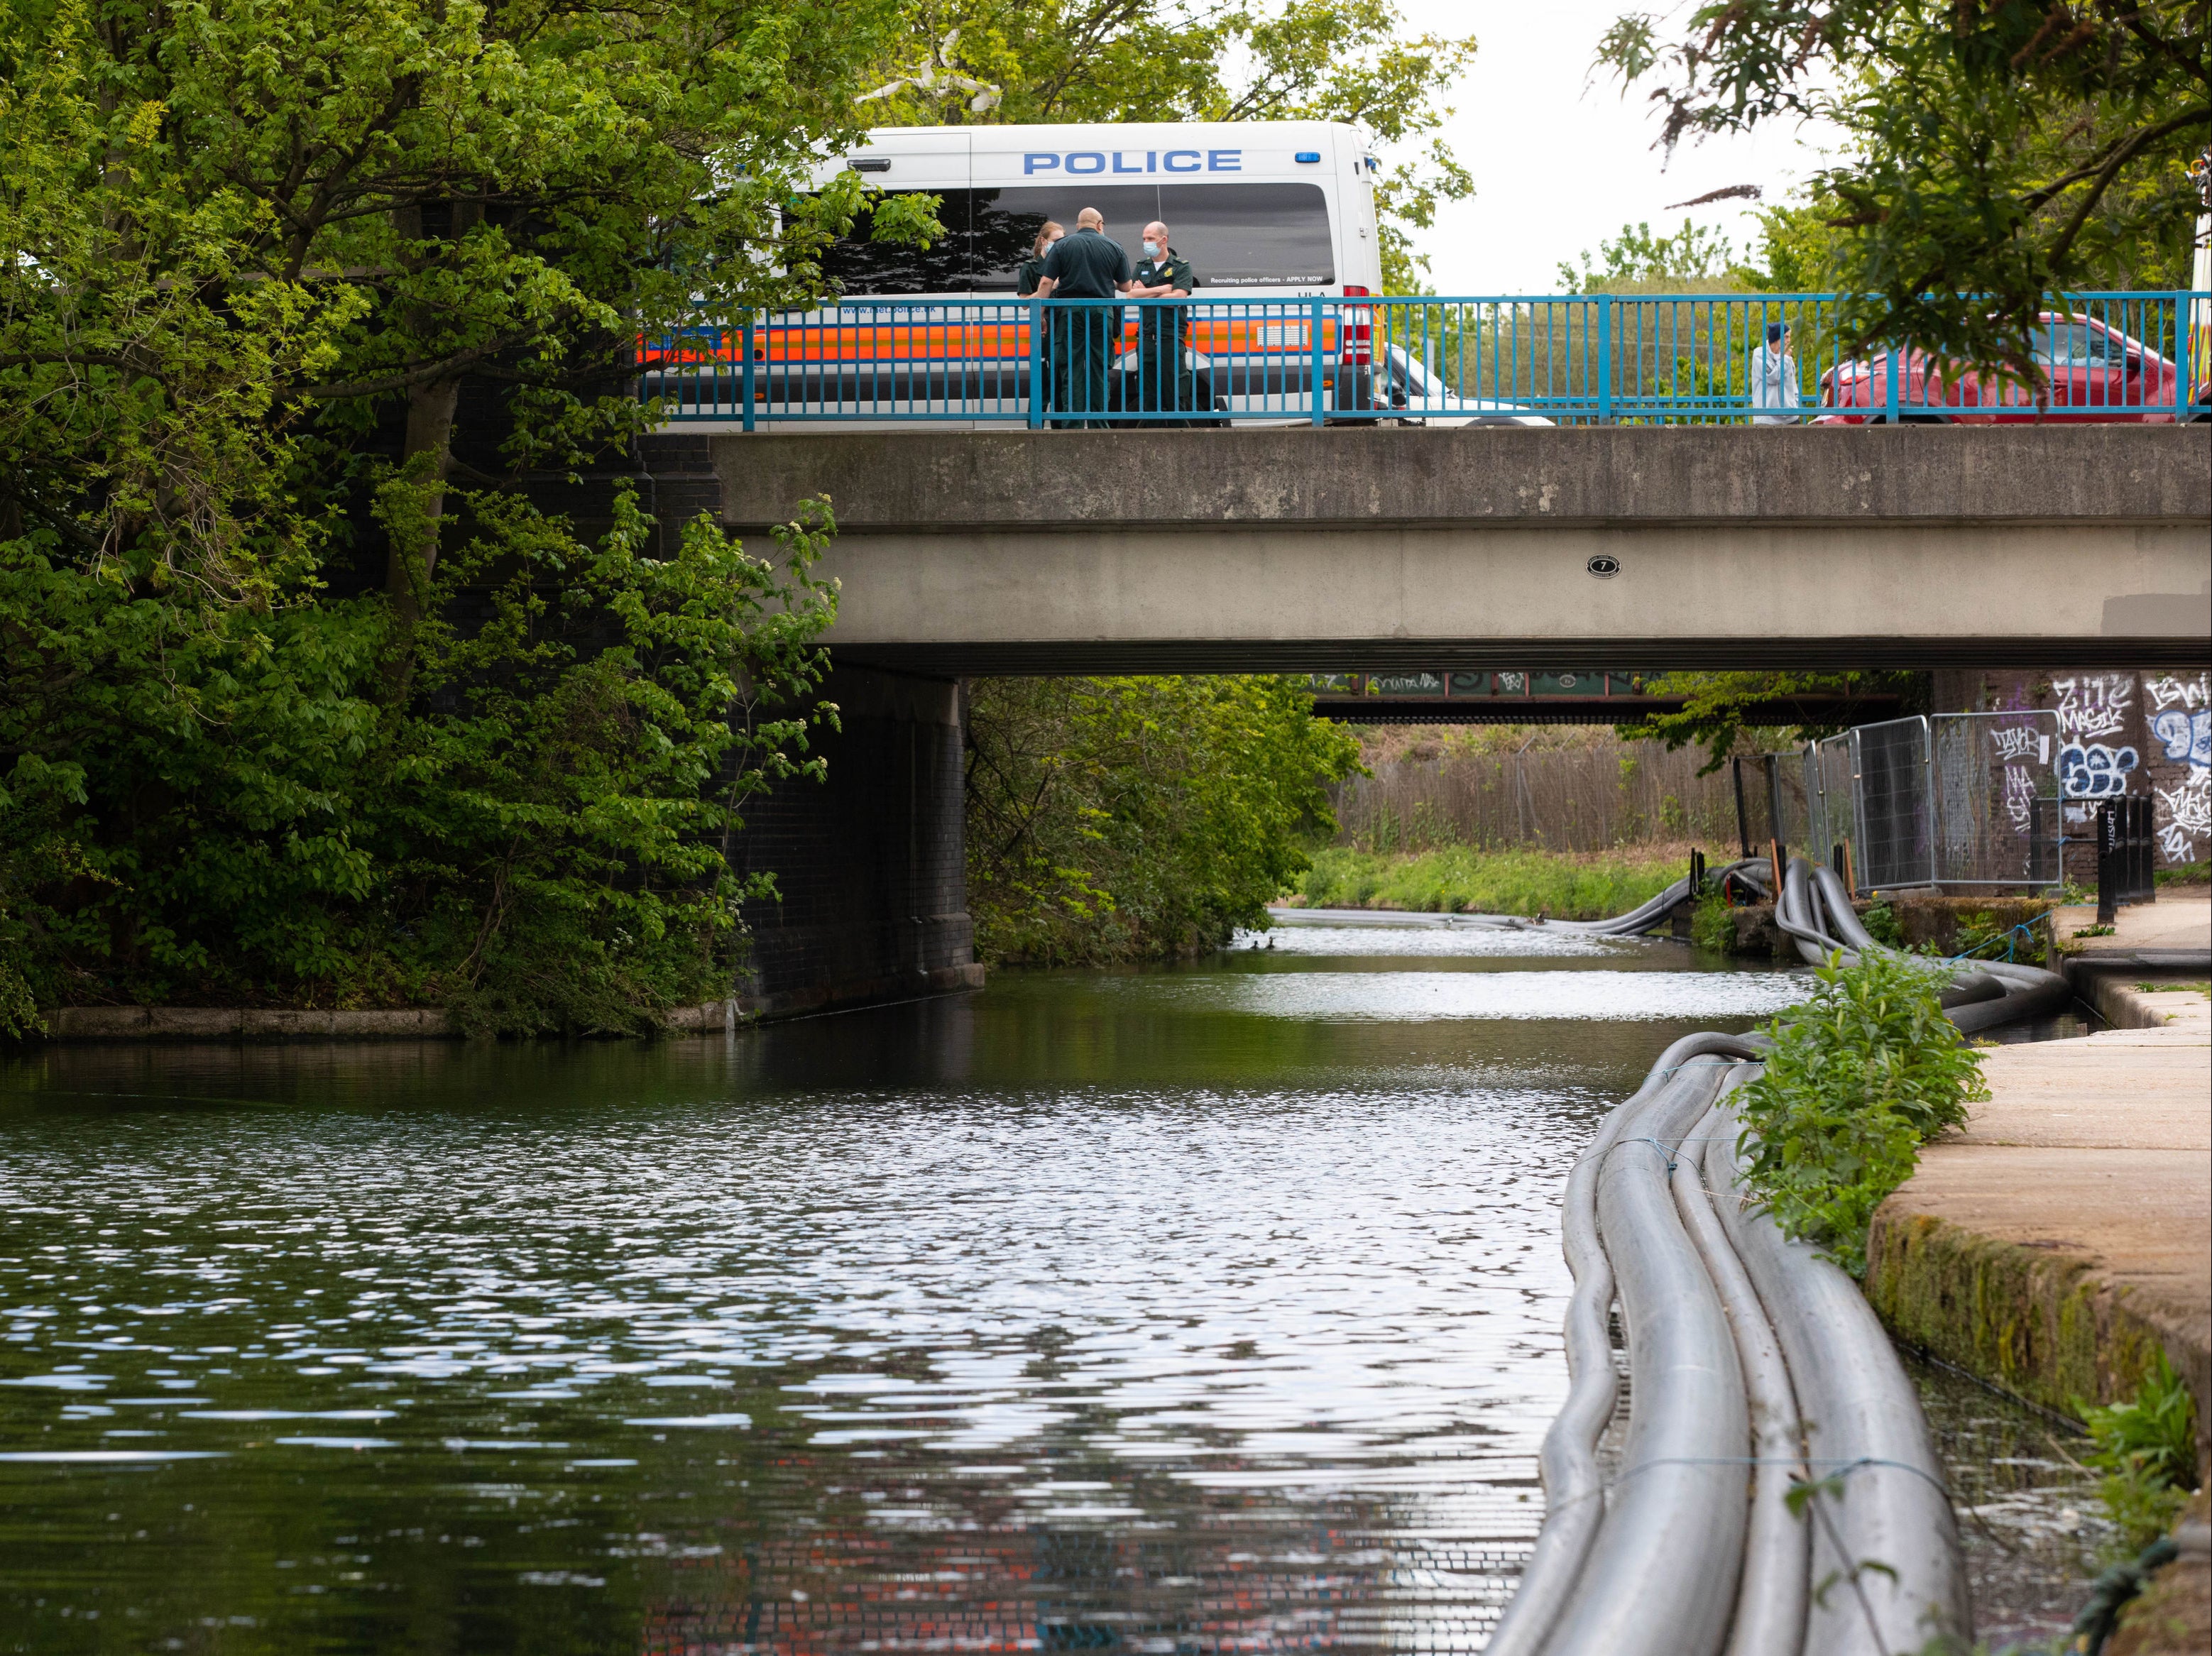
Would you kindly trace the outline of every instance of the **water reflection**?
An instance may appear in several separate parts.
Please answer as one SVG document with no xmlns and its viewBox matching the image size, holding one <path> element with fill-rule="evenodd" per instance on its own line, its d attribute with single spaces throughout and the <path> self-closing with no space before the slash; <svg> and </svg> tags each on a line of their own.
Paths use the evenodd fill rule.
<svg viewBox="0 0 2212 1656">
<path fill-rule="evenodd" d="M 1333 955 L 1294 943 L 1164 973 L 1005 974 L 984 994 L 663 1046 L 53 1049 L 0 1070 L 0 1647 L 27 1651 L 621 1649 L 1477 1647 L 1535 1529 L 1533 1451 L 1560 1396 L 1556 1190 L 1597 1112 L 1687 1028 L 1746 1026 L 1798 981 L 1763 974 L 1692 976 L 1680 949 L 1608 943 L 1504 961 L 1472 933 L 1465 953 Z"/>
</svg>

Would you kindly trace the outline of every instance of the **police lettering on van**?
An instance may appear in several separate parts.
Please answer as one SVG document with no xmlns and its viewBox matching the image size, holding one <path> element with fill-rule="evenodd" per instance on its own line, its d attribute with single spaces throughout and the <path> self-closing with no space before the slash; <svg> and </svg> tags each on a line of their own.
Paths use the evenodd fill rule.
<svg viewBox="0 0 2212 1656">
<path fill-rule="evenodd" d="M 1024 152 L 1023 158 L 1024 176 L 1058 170 L 1073 175 L 1216 173 L 1243 173 L 1241 149 L 1216 149 L 1201 151 L 1194 149 L 1145 150 L 1141 165 L 1123 151 Z"/>
</svg>

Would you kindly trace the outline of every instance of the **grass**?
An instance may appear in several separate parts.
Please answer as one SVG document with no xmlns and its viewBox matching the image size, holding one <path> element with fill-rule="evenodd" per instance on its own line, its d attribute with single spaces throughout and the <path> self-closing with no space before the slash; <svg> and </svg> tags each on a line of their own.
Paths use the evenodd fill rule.
<svg viewBox="0 0 2212 1656">
<path fill-rule="evenodd" d="M 1687 872 L 1687 852 L 1627 850 L 1595 853 L 1482 850 L 1457 846 L 1419 852 L 1381 852 L 1332 846 L 1319 851 L 1297 895 L 1305 907 L 1503 913 L 1577 919 L 1601 919 L 1627 912 Z"/>
</svg>

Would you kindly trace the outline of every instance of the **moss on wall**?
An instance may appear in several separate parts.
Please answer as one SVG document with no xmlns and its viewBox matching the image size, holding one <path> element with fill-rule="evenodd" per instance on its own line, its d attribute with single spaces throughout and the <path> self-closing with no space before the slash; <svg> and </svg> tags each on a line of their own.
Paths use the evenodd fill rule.
<svg viewBox="0 0 2212 1656">
<path fill-rule="evenodd" d="M 1990 1239 L 1928 1215 L 1901 1211 L 1893 1201 L 1875 1214 L 1869 1236 L 1866 1295 L 1895 1337 L 2039 1404 L 2072 1416 L 2077 1401 L 2102 1404 L 2133 1397 L 2162 1342 L 2157 1329 L 2130 1309 L 2125 1293 L 2097 1277 L 2085 1259 Z"/>
</svg>

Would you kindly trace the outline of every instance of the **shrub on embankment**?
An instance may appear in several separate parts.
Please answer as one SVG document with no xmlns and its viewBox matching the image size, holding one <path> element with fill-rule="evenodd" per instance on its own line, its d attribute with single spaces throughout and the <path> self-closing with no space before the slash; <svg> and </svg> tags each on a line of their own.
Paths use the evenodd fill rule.
<svg viewBox="0 0 2212 1656">
<path fill-rule="evenodd" d="M 1532 850 L 1486 851 L 1462 846 L 1404 855 L 1332 846 L 1314 852 L 1311 868 L 1297 889 L 1297 897 L 1307 907 L 1395 909 L 1410 911 L 1504 913 L 1577 919 L 1601 919 L 1627 912 L 1687 872 L 1688 850 L 1662 847 L 1592 853 L 1554 852 Z"/>
<path fill-rule="evenodd" d="M 1326 788 L 1358 764 L 1358 746 L 1341 726 L 1311 716 L 1312 695 L 1302 678 L 1230 676 L 973 680 L 969 689 L 965 786 L 969 897 L 979 955 L 987 961 L 1048 964 L 1170 957 L 1225 943 L 1236 927 L 1264 923 L 1266 906 L 1306 870 L 1310 843 L 1334 831 Z"/>
<path fill-rule="evenodd" d="M 1866 1275 L 1868 1232 L 1875 1208 L 1913 1173 L 1920 1144 L 1966 1119 L 1966 1105 L 1987 1099 L 1977 1053 L 1962 1041 L 1938 1000 L 1942 974 L 1917 961 L 1872 954 L 1853 966 L 1832 963 L 1819 970 L 1813 995 L 1767 1027 L 1775 1045 L 1760 1075 L 1735 1095 L 1743 1128 L 1740 1149 L 1747 1159 L 1747 1183 L 1789 1237 L 1810 1241 L 1858 1278 Z"/>
</svg>

